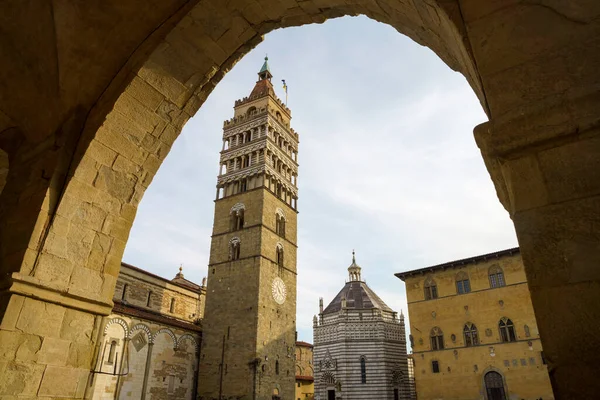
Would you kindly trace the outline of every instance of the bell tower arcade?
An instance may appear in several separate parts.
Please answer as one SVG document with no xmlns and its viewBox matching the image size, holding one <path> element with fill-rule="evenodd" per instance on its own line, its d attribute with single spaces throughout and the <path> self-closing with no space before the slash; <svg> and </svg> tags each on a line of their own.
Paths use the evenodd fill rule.
<svg viewBox="0 0 600 400">
<path fill-rule="evenodd" d="M 297 216 L 298 134 L 290 128 L 291 110 L 275 95 L 267 57 L 258 74 L 259 78 L 249 96 L 235 102 L 233 118 L 224 122 L 213 231 L 210 253 L 202 346 L 199 371 L 199 397 L 204 400 L 231 399 L 265 400 L 294 398 L 295 374 L 294 350 L 295 344 L 296 290 Z"/>
</svg>

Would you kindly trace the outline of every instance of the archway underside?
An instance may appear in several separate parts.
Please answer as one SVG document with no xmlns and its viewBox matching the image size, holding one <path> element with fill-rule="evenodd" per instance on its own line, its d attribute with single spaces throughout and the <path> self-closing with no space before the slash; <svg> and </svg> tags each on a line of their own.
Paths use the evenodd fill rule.
<svg viewBox="0 0 600 400">
<path fill-rule="evenodd" d="M 598 392 L 594 358 L 600 349 L 596 328 L 600 315 L 598 220 L 600 211 L 599 69 L 600 5 L 533 4 L 525 0 L 514 0 L 510 5 L 472 0 L 357 0 L 269 1 L 241 0 L 233 2 L 179 0 L 165 6 L 164 2 L 86 5 L 85 9 L 63 4 L 10 8 L 4 15 L 8 33 L 0 38 L 3 49 L 17 49 L 0 68 L 4 95 L 0 103 L 0 146 L 9 154 L 10 168 L 0 199 L 0 255 L 2 276 L 0 310 L 3 351 L 0 356 L 0 395 L 63 396 L 51 382 L 57 370 L 69 385 L 68 396 L 81 398 L 97 337 L 98 317 L 109 314 L 120 262 L 139 201 L 187 120 L 192 117 L 225 73 L 262 39 L 262 35 L 277 28 L 324 22 L 327 18 L 363 14 L 387 24 L 433 50 L 448 66 L 464 74 L 491 120 L 476 129 L 475 135 L 501 200 L 514 221 L 527 270 L 532 297 L 557 397 L 579 397 Z M 34 347 L 51 340 L 67 341 L 75 355 L 66 365 L 51 366 L 41 357 L 20 359 L 17 350 L 23 343 Z M 22 30 L 29 29 L 33 19 L 38 27 L 24 36 Z"/>
</svg>

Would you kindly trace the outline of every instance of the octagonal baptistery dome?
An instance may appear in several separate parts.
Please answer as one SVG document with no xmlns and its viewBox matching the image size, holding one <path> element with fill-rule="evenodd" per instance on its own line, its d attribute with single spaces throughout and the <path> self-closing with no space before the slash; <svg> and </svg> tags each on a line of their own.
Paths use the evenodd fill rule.
<svg viewBox="0 0 600 400">
<path fill-rule="evenodd" d="M 408 376 L 404 319 L 402 312 L 399 316 L 361 279 L 361 268 L 357 263 L 353 252 L 352 263 L 348 269 L 349 279 L 327 307 L 323 310 L 323 298 L 319 300 L 320 313 L 313 320 L 314 341 L 315 391 L 315 398 L 328 399 L 379 399 L 386 400 L 409 399 Z"/>
</svg>

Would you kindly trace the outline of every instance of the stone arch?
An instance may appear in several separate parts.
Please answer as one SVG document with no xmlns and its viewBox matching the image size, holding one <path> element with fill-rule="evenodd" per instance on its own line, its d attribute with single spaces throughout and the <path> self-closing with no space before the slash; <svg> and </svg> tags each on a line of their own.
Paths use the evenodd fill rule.
<svg viewBox="0 0 600 400">
<path fill-rule="evenodd" d="M 328 385 L 335 385 L 336 381 L 335 376 L 332 372 L 327 371 L 322 374 L 320 380 L 323 384 Z"/>
<path fill-rule="evenodd" d="M 104 335 L 106 335 L 108 331 L 108 330 L 113 324 L 117 324 L 121 326 L 123 329 L 124 333 L 124 337 L 129 337 L 129 330 L 128 325 L 126 321 L 122 319 L 117 317 L 118 318 L 113 318 L 108 321 L 105 326 L 104 331 Z"/>
<path fill-rule="evenodd" d="M 134 331 L 135 332 L 139 330 L 143 331 L 146 335 L 149 343 L 153 343 L 154 339 L 154 338 L 149 327 L 146 325 L 142 323 L 138 323 L 131 328 L 129 332 L 129 339 L 133 338 Z"/>
<path fill-rule="evenodd" d="M 394 369 L 391 374 L 391 382 L 392 386 L 397 387 L 403 386 L 404 384 L 404 378 L 405 380 L 404 373 L 399 369 Z"/>
<path fill-rule="evenodd" d="M 65 217 L 61 224 L 76 223 L 80 215 L 94 215 L 94 221 L 84 228 L 91 234 L 110 224 L 115 227 L 108 235 L 104 249 L 110 249 L 111 253 L 90 258 L 89 244 L 85 241 L 73 242 L 78 258 L 61 258 L 57 289 L 68 296 L 78 285 L 73 269 L 85 269 L 87 275 L 97 275 L 103 287 L 96 289 L 98 293 L 110 293 L 114 287 L 125 245 L 139 202 L 184 125 L 196 112 L 215 86 L 235 63 L 261 41 L 264 34 L 274 29 L 324 21 L 329 18 L 362 14 L 393 26 L 419 43 L 430 47 L 453 69 L 462 71 L 481 100 L 485 100 L 472 56 L 461 36 L 465 34 L 464 26 L 454 11 L 434 2 L 399 3 L 370 7 L 360 0 L 353 0 L 342 5 L 335 1 L 323 8 L 277 7 L 250 19 L 220 5 L 212 7 L 199 3 L 182 8 L 159 35 L 148 35 L 143 44 L 143 54 L 134 54 L 119 73 L 121 77 L 103 85 L 103 93 L 91 103 L 95 105 L 89 113 L 73 116 L 74 129 L 78 129 L 81 137 L 73 160 L 62 173 L 68 178 L 57 197 L 61 199 L 47 214 Z M 54 275 L 57 254 L 42 240 L 37 248 L 26 250 L 41 253 L 34 266 L 43 276 Z M 221 35 L 222 39 L 215 42 L 203 29 L 206 20 L 216 21 L 214 28 L 222 32 L 239 32 L 233 35 Z M 44 226 L 43 237 L 54 236 L 63 227 L 52 222 Z M 103 304 L 108 314 L 110 307 L 110 296 L 105 297 Z M 100 205 L 89 200 L 99 196 L 104 198 Z"/>
<path fill-rule="evenodd" d="M 502 378 L 505 394 L 508 398 L 509 393 L 509 389 L 506 380 L 505 376 L 500 369 L 492 366 L 489 366 L 483 370 L 481 376 L 480 375 L 481 392 L 484 396 L 484 400 L 488 400 L 488 396 L 487 394 L 485 378 L 488 373 L 493 372 L 499 374 Z"/>
<path fill-rule="evenodd" d="M 284 219 L 285 221 L 286 219 L 285 212 L 279 207 L 277 207 L 276 210 L 276 215 L 280 216 L 279 217 Z"/>
<path fill-rule="evenodd" d="M 245 210 L 245 205 L 242 203 L 236 203 L 230 210 L 230 215 L 236 213 L 237 213 L 241 210 Z"/>
<path fill-rule="evenodd" d="M 199 344 L 198 342 L 192 335 L 188 334 L 182 334 L 177 340 L 176 348 L 179 348 L 180 344 L 185 340 L 187 340 L 191 341 L 194 345 L 195 346 L 195 350 L 198 351 L 199 349 Z"/>
<path fill-rule="evenodd" d="M 266 3 L 259 13 L 229 9 L 217 2 L 190 2 L 158 4 L 141 17 L 136 7 L 128 7 L 139 19 L 135 24 L 118 22 L 130 20 L 126 11 L 115 6 L 115 27 L 109 32 L 90 24 L 86 36 L 64 27 L 67 48 L 85 48 L 88 52 L 64 52 L 81 56 L 76 64 L 68 57 L 40 57 L 39 67 L 20 68 L 7 61 L 1 75 L 19 79 L 5 79 L 7 93 L 19 93 L 19 99 L 0 100 L 0 133 L 15 125 L 26 142 L 11 154 L 34 154 L 43 162 L 27 165 L 32 160 L 25 157 L 9 170 L 9 176 L 27 177 L 19 189 L 23 193 L 37 191 L 25 207 L 37 210 L 49 199 L 49 207 L 36 215 L 28 215 L 24 205 L 3 196 L 2 215 L 21 215 L 18 236 L 13 230 L 15 225 L 2 221 L 0 244 L 12 235 L 26 238 L 2 253 L 2 274 L 16 272 L 41 280 L 36 284 L 61 297 L 61 304 L 80 307 L 82 282 L 96 282 L 86 288 L 90 315 L 108 315 L 120 261 L 138 203 L 183 125 L 233 64 L 261 40 L 263 34 L 277 28 L 320 22 L 339 16 L 363 14 L 389 25 L 436 52 L 449 66 L 465 75 L 489 116 L 497 119 L 478 128 L 475 134 L 502 203 L 514 216 L 523 202 L 521 184 L 502 174 L 528 177 L 524 161 L 542 141 L 545 148 L 562 147 L 555 138 L 577 134 L 596 128 L 588 110 L 595 109 L 597 76 L 596 36 L 598 8 L 518 3 L 501 9 L 492 5 L 464 4 L 452 1 L 419 0 L 403 3 L 391 0 L 374 2 L 325 0 L 318 6 Z M 592 174 L 566 165 L 555 180 L 559 182 L 579 174 L 583 183 L 568 197 L 557 184 L 540 190 L 557 192 L 538 200 L 544 206 L 585 198 Z M 92 257 L 89 241 L 75 241 L 63 231 L 70 226 L 84 236 L 92 237 L 103 226 L 111 227 L 99 252 Z M 61 257 L 47 238 L 66 237 L 75 257 Z M 508 18 L 517 6 L 522 11 L 518 35 L 531 40 L 515 41 Z M 542 271 L 541 258 L 535 256 L 545 248 L 534 243 L 524 248 L 525 258 Z M 557 228 L 557 236 L 565 237 L 564 248 L 555 245 L 557 256 L 576 246 L 569 228 Z M 33 35 L 51 36 L 59 22 L 45 21 Z M 211 28 L 222 33 L 216 40 L 203 31 L 207 20 L 214 21 Z M 577 352 L 558 351 L 557 359 L 570 359 L 577 364 Z M 547 317 L 539 326 L 551 337 L 554 321 Z M 551 166 L 560 164 L 561 157 L 552 158 L 543 168 L 555 173 Z M 99 11 L 93 6 L 76 11 L 87 17 Z M 555 269 L 572 267 L 572 261 L 556 261 Z M 45 112 L 31 111 L 30 103 L 45 105 Z M 111 48 L 110 56 L 98 57 L 99 48 Z M 61 149 L 42 153 L 40 143 Z M 550 232 L 542 217 L 534 225 Z M 545 122 L 550 117 L 558 119 L 550 130 Z M 534 288 L 545 281 L 533 274 Z M 588 244 L 581 244 L 581 252 L 594 252 Z M 585 314 L 575 313 L 574 323 L 585 319 Z M 101 37 L 105 46 L 88 46 Z M 564 152 L 579 154 L 584 145 Z M 574 207 L 565 212 L 574 215 L 583 207 Z M 551 34 L 540 27 L 544 26 L 561 35 Z M 497 26 L 493 32 L 480 26 Z M 587 58 L 589 62 L 579 68 L 578 63 Z M 56 6 L 58 12 L 73 12 Z M 89 198 L 103 198 L 99 204 Z M 504 90 L 509 83 L 515 90 Z M 62 72 L 59 78 L 51 70 Z"/>
<path fill-rule="evenodd" d="M 159 328 L 154 334 L 152 338 L 153 343 L 156 340 L 157 336 L 163 333 L 164 333 L 171 337 L 171 338 L 173 342 L 173 348 L 176 349 L 177 347 L 177 339 L 174 333 L 168 328 Z"/>
</svg>

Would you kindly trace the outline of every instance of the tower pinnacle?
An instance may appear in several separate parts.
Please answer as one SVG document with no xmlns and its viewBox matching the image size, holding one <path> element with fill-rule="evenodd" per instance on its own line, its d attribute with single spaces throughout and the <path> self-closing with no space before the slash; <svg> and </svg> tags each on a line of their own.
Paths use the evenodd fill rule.
<svg viewBox="0 0 600 400">
<path fill-rule="evenodd" d="M 360 266 L 356 264 L 355 256 L 355 252 L 353 249 L 352 256 L 352 263 L 348 269 L 349 275 L 349 280 L 352 281 L 361 281 L 361 268 Z"/>
<path fill-rule="evenodd" d="M 263 65 L 262 66 L 259 72 L 258 71 L 259 80 L 270 80 L 272 77 L 272 75 L 269 68 L 268 61 L 268 56 L 265 56 Z"/>
</svg>

